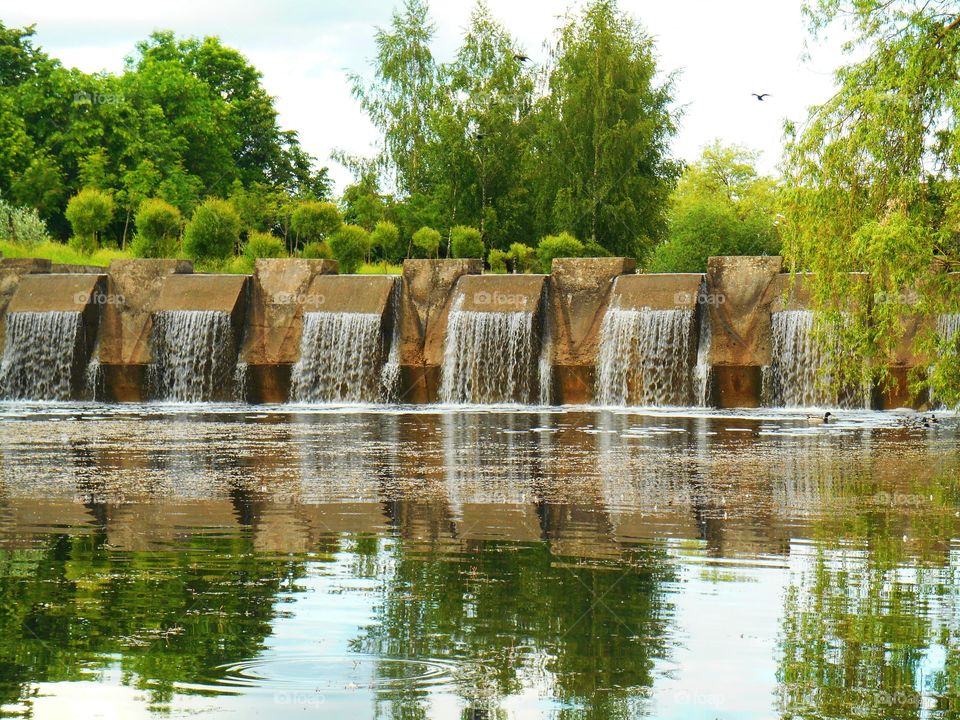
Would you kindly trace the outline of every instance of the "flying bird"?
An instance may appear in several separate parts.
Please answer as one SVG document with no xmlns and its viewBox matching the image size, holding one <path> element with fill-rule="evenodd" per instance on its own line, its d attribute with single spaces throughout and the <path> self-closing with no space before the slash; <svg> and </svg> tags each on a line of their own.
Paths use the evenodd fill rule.
<svg viewBox="0 0 960 720">
<path fill-rule="evenodd" d="M 770 96 L 770 94 L 768 93 L 756 94 L 758 93 L 751 93 L 753 96 L 757 98 L 757 100 L 762 102 L 765 98 Z"/>
<path fill-rule="evenodd" d="M 513 55 L 514 59 L 521 63 L 526 62 L 530 60 L 529 56 L 521 53 L 517 53 Z"/>
</svg>

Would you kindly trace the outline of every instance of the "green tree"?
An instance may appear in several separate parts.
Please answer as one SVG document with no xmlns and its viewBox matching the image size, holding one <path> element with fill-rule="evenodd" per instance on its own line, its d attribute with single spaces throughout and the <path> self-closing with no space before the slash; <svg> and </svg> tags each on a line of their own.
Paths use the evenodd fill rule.
<svg viewBox="0 0 960 720">
<path fill-rule="evenodd" d="M 668 157 L 668 145 L 675 128 L 669 105 L 672 99 L 672 80 L 658 84 L 653 40 L 633 19 L 619 11 L 614 0 L 593 0 L 579 16 L 568 18 L 554 47 L 549 75 L 549 95 L 543 100 L 533 152 L 528 157 L 528 184 L 538 193 L 533 205 L 538 213 L 541 233 L 565 229 L 599 244 L 615 254 L 641 258 L 666 234 L 666 210 L 668 197 L 678 173 L 677 164 Z"/>
<path fill-rule="evenodd" d="M 96 250 L 101 235 L 111 221 L 114 211 L 114 203 L 112 197 L 107 193 L 91 188 L 86 188 L 70 199 L 67 206 L 65 215 L 73 230 L 73 236 L 71 240 L 71 246 L 80 251 L 89 254 Z"/>
<path fill-rule="evenodd" d="M 757 153 L 738 146 L 724 146 L 717 142 L 704 149 L 700 160 L 686 167 L 671 197 L 669 216 L 669 239 L 656 248 L 646 267 L 650 272 L 705 272 L 708 257 L 718 255 L 777 255 L 781 249 L 777 229 L 778 222 L 776 186 L 771 178 L 758 176 L 755 167 Z"/>
<path fill-rule="evenodd" d="M 436 257 L 442 239 L 440 234 L 436 229 L 425 226 L 417 230 L 412 236 L 412 244 L 428 257 Z"/>
<path fill-rule="evenodd" d="M 535 249 L 522 243 L 512 243 L 509 248 L 508 254 L 508 258 L 512 264 L 513 273 L 524 273 L 533 272 L 537 263 L 537 257 Z"/>
<path fill-rule="evenodd" d="M 243 255 L 250 260 L 265 258 L 282 258 L 287 256 L 286 248 L 282 240 L 273 234 L 255 231 L 250 234 L 243 248 Z"/>
<path fill-rule="evenodd" d="M 391 262 L 395 263 L 403 260 L 404 249 L 398 227 L 395 223 L 388 221 L 382 221 L 377 223 L 371 234 L 371 243 L 373 247 L 379 248 L 381 255 L 385 262 Z"/>
<path fill-rule="evenodd" d="M 553 259 L 558 258 L 574 258 L 582 256 L 584 245 L 570 233 L 563 232 L 555 236 L 546 236 L 541 239 L 536 250 L 536 255 L 541 267 L 541 272 L 550 273 Z"/>
<path fill-rule="evenodd" d="M 841 21 L 854 38 L 845 48 L 857 58 L 836 72 L 838 90 L 829 100 L 813 108 L 801 131 L 789 125 L 786 170 L 789 183 L 784 195 L 784 255 L 793 271 L 812 271 L 812 300 L 818 312 L 818 331 L 839 337 L 839 352 L 822 369 L 839 385 L 890 380 L 886 370 L 893 350 L 903 337 L 905 319 L 918 317 L 931 327 L 939 314 L 959 311 L 960 296 L 945 272 L 931 271 L 931 267 L 960 267 L 960 139 L 957 129 L 957 111 L 960 101 L 957 67 L 960 62 L 960 12 L 951 0 L 907 0 L 895 3 L 872 0 L 824 0 L 806 9 L 814 35 Z M 927 333 L 920 336 L 917 347 L 929 355 L 934 367 L 915 376 L 918 389 L 932 379 L 934 393 L 949 404 L 960 404 L 960 384 L 950 381 L 959 375 L 942 369 L 960 363 L 960 350 L 946 338 Z M 850 272 L 868 273 L 856 279 Z"/>
<path fill-rule="evenodd" d="M 496 248 L 494 248 L 489 251 L 487 259 L 491 272 L 498 273 L 506 273 L 507 269 L 507 261 L 509 257 L 508 253 Z"/>
<path fill-rule="evenodd" d="M 370 243 L 369 233 L 362 228 L 354 225 L 344 225 L 333 234 L 329 242 L 330 249 L 339 266 L 341 274 L 353 274 L 359 269 L 369 249 Z"/>
<path fill-rule="evenodd" d="M 135 217 L 136 233 L 132 245 L 133 254 L 137 257 L 152 258 L 174 257 L 177 249 L 177 243 L 182 225 L 182 216 L 178 209 L 163 200 L 154 198 L 144 201 L 140 206 Z"/>
<path fill-rule="evenodd" d="M 322 242 L 328 239 L 342 226 L 343 222 L 341 215 L 336 205 L 330 202 L 322 202 L 307 200 L 298 203 L 292 213 L 291 218 L 291 228 L 295 234 L 297 246 L 307 243 Z"/>
<path fill-rule="evenodd" d="M 451 245 L 453 257 L 458 258 L 483 258 L 485 254 L 485 248 L 481 232 L 476 228 L 460 225 L 451 229 Z"/>
<path fill-rule="evenodd" d="M 188 257 L 196 259 L 225 259 L 233 253 L 240 237 L 241 223 L 239 215 L 229 202 L 221 199 L 211 198 L 197 207 L 185 228 L 183 246 L 185 252 Z"/>
</svg>

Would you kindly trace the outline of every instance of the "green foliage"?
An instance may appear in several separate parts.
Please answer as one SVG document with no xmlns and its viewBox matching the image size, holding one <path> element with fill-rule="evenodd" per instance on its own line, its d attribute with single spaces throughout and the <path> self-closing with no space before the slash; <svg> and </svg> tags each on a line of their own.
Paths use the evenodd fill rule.
<svg viewBox="0 0 960 720">
<path fill-rule="evenodd" d="M 221 199 L 210 198 L 196 209 L 185 229 L 183 247 L 187 256 L 194 259 L 225 259 L 233 253 L 240 236 L 241 222 L 239 215 L 229 202 Z"/>
<path fill-rule="evenodd" d="M 491 272 L 496 273 L 507 273 L 507 268 L 506 263 L 509 257 L 508 253 L 493 247 L 489 252 L 488 257 L 488 262 Z"/>
<path fill-rule="evenodd" d="M 403 259 L 405 252 L 405 247 L 402 245 L 399 230 L 396 224 L 389 221 L 380 221 L 375 226 L 371 234 L 371 245 L 375 248 L 379 249 L 382 257 L 389 262 L 397 262 Z"/>
<path fill-rule="evenodd" d="M 73 230 L 73 235 L 70 245 L 81 252 L 92 253 L 98 245 L 98 236 L 106 229 L 112 218 L 114 211 L 114 203 L 112 197 L 107 193 L 91 188 L 86 188 L 69 200 L 66 210 L 65 215 Z"/>
<path fill-rule="evenodd" d="M 282 258 L 287 256 L 286 248 L 282 240 L 271 233 L 257 232 L 251 232 L 243 249 L 243 255 L 251 260 L 266 258 Z"/>
<path fill-rule="evenodd" d="M 818 313 L 819 332 L 838 332 L 842 339 L 840 352 L 823 369 L 837 384 L 890 380 L 886 368 L 904 333 L 902 318 L 913 316 L 931 328 L 940 314 L 957 311 L 958 295 L 944 272 L 930 271 L 935 262 L 942 269 L 960 267 L 960 135 L 956 131 L 956 110 L 960 103 L 956 68 L 960 58 L 960 18 L 955 3 L 947 0 L 907 0 L 903 2 L 824 0 L 806 11 L 815 34 L 841 21 L 855 37 L 845 48 L 856 58 L 836 73 L 838 91 L 823 104 L 813 107 L 801 133 L 789 125 L 786 170 L 788 181 L 783 200 L 784 255 L 793 271 L 811 271 L 812 299 Z M 940 366 L 955 360 L 941 338 L 921 332 L 917 348 L 929 350 L 933 368 L 915 377 L 919 390 L 930 378 L 935 395 L 953 405 L 960 404 L 960 388 Z M 868 273 L 858 279 L 852 272 Z"/>
<path fill-rule="evenodd" d="M 485 248 L 481 232 L 476 228 L 460 225 L 451 228 L 451 245 L 453 257 L 458 258 L 483 258 L 485 253 Z"/>
<path fill-rule="evenodd" d="M 152 258 L 175 257 L 177 249 L 177 243 L 182 225 L 182 216 L 177 208 L 160 199 L 150 199 L 141 203 L 135 217 L 137 231 L 131 248 L 135 257 Z"/>
<path fill-rule="evenodd" d="M 333 255 L 327 243 L 323 242 L 315 242 L 311 243 L 308 243 L 304 246 L 301 254 L 303 258 L 312 259 L 333 259 Z"/>
<path fill-rule="evenodd" d="M 330 249 L 339 266 L 340 274 L 354 274 L 363 262 L 364 258 L 370 247 L 370 234 L 361 227 L 353 225 L 344 225 L 335 232 L 329 242 Z"/>
<path fill-rule="evenodd" d="M 441 240 L 441 235 L 436 229 L 425 226 L 417 230 L 412 236 L 413 245 L 419 249 L 422 253 L 428 257 L 436 257 L 437 255 Z"/>
<path fill-rule="evenodd" d="M 584 244 L 581 256 L 584 257 L 609 257 L 613 255 L 604 247 L 593 241 L 589 241 Z"/>
<path fill-rule="evenodd" d="M 518 273 L 525 273 L 534 272 L 537 261 L 536 249 L 521 243 L 512 243 L 509 248 L 508 257 L 513 266 L 513 272 Z"/>
<path fill-rule="evenodd" d="M 5 240 L 29 248 L 50 240 L 46 225 L 34 208 L 15 207 L 0 197 L 0 239 Z"/>
<path fill-rule="evenodd" d="M 330 202 L 304 201 L 297 204 L 291 216 L 291 228 L 297 237 L 298 243 L 308 243 L 321 242 L 328 239 L 342 226 L 343 222 L 341 215 L 336 205 Z"/>
<path fill-rule="evenodd" d="M 584 245 L 570 233 L 563 232 L 558 235 L 545 236 L 540 241 L 536 250 L 536 255 L 543 273 L 549 273 L 551 269 L 553 258 L 572 258 L 581 257 L 584 250 Z"/>
</svg>

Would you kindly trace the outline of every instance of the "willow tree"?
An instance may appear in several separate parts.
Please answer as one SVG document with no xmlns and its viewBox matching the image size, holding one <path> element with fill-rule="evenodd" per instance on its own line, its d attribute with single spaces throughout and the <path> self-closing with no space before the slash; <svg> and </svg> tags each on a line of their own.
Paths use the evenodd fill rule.
<svg viewBox="0 0 960 720">
<path fill-rule="evenodd" d="M 936 396 L 950 404 L 960 403 L 960 352 L 956 339 L 936 330 L 936 318 L 960 310 L 960 284 L 951 282 L 946 270 L 960 268 L 960 134 L 956 117 L 960 104 L 960 13 L 954 0 L 823 0 L 805 9 L 814 37 L 841 22 L 852 38 L 844 47 L 852 61 L 836 71 L 837 92 L 824 103 L 812 108 L 803 127 L 788 125 L 787 173 L 791 186 L 785 194 L 784 254 L 793 270 L 814 272 L 813 300 L 819 311 L 819 332 L 835 337 L 837 351 L 826 369 L 836 383 L 889 381 L 885 366 L 904 334 L 904 318 L 917 318 L 929 329 L 918 337 L 917 348 L 929 356 L 933 369 L 915 377 L 914 390 L 929 383 Z"/>
<path fill-rule="evenodd" d="M 537 210 L 542 214 L 543 232 L 570 231 L 581 239 L 594 241 L 615 254 L 641 257 L 665 235 L 667 200 L 680 168 L 669 158 L 668 145 L 675 128 L 669 105 L 672 99 L 672 80 L 659 81 L 653 40 L 634 19 L 619 10 L 614 0 L 595 0 L 578 16 L 570 17 L 560 31 L 550 61 L 548 95 L 542 102 L 535 152 L 530 157 L 538 182 Z"/>
</svg>

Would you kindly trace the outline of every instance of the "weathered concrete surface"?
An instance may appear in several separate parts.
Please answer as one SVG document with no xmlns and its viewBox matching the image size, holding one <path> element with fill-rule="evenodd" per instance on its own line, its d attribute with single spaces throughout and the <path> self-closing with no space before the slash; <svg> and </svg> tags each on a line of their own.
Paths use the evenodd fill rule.
<svg viewBox="0 0 960 720">
<path fill-rule="evenodd" d="M 398 277 L 390 275 L 325 275 L 314 278 L 310 286 L 310 294 L 317 304 L 306 308 L 306 312 L 343 312 L 384 315 L 388 309 L 390 297 Z"/>
<path fill-rule="evenodd" d="M 550 278 L 548 320 L 551 324 L 553 379 L 553 397 L 560 403 L 588 403 L 593 398 L 595 365 L 598 346 L 600 324 L 609 301 L 614 279 L 635 271 L 635 260 L 624 258 L 589 258 L 561 259 L 553 259 Z"/>
<path fill-rule="evenodd" d="M 102 266 L 70 264 L 57 263 L 51 265 L 50 273 L 63 273 L 96 274 L 106 274 L 107 268 Z"/>
<path fill-rule="evenodd" d="M 464 275 L 457 284 L 455 292 L 461 299 L 461 310 L 477 312 L 532 312 L 536 313 L 539 309 L 546 279 L 546 275 L 518 274 L 498 274 L 494 275 Z"/>
<path fill-rule="evenodd" d="M 653 310 L 696 310 L 698 303 L 698 296 L 704 275 L 692 273 L 678 273 L 676 274 L 648 274 L 630 275 L 619 278 L 615 281 L 610 306 L 626 309 L 637 310 L 646 308 Z"/>
<path fill-rule="evenodd" d="M 436 401 L 438 395 L 446 321 L 453 298 L 452 289 L 461 276 L 482 273 L 482 261 L 474 259 L 447 259 L 443 260 L 405 260 L 402 274 L 400 346 L 401 368 L 400 400 L 404 402 L 423 403 Z"/>
<path fill-rule="evenodd" d="M 771 283 L 769 293 L 771 298 L 770 309 L 771 314 L 775 312 L 810 309 L 811 305 L 809 286 L 811 276 L 807 274 L 780 273 Z"/>
<path fill-rule="evenodd" d="M 7 307 L 13 296 L 22 278 L 27 275 L 50 272 L 51 265 L 50 260 L 10 258 L 1 258 L 0 263 L 0 352 L 4 344 Z"/>
<path fill-rule="evenodd" d="M 320 308 L 320 299 L 312 293 L 311 286 L 316 278 L 337 272 L 337 262 L 329 260 L 290 259 L 257 259 L 250 287 L 250 299 L 240 359 L 248 365 L 247 386 L 250 400 L 256 402 L 284 402 L 288 399 L 291 365 L 298 360 L 304 312 Z"/>
<path fill-rule="evenodd" d="M 771 349 L 771 308 L 775 294 L 772 287 L 778 280 L 782 267 L 782 257 L 711 257 L 708 261 L 705 301 L 711 325 L 711 339 L 710 362 L 713 367 L 711 375 L 711 395 L 713 403 L 722 408 L 759 406 L 761 398 L 761 367 L 770 363 Z"/>
<path fill-rule="evenodd" d="M 144 399 L 143 380 L 146 365 L 150 362 L 149 338 L 152 327 L 152 315 L 167 275 L 192 273 L 192 264 L 188 261 L 153 259 L 114 260 L 108 270 L 105 302 L 102 309 L 100 333 L 97 352 L 103 372 L 106 396 L 117 401 L 140 401 Z"/>
</svg>

